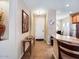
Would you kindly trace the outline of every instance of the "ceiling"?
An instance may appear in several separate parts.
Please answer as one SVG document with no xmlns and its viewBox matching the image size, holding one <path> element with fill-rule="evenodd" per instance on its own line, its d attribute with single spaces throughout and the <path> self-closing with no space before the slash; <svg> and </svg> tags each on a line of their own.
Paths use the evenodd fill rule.
<svg viewBox="0 0 79 59">
<path fill-rule="evenodd" d="M 32 9 L 36 9 L 41 8 L 48 10 L 49 9 L 54 9 L 58 11 L 57 13 L 59 16 L 62 12 L 62 15 L 70 12 L 78 12 L 79 10 L 79 0 L 24 0 L 25 4 Z M 69 4 L 69 6 L 68 7 L 65 5 Z"/>
</svg>

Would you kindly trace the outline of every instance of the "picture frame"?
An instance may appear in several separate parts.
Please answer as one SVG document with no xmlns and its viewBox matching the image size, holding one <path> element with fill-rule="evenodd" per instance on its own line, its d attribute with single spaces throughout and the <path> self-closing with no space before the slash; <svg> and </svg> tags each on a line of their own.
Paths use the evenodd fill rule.
<svg viewBox="0 0 79 59">
<path fill-rule="evenodd" d="M 22 11 L 22 33 L 28 32 L 29 30 L 29 16 L 23 9 Z"/>
</svg>

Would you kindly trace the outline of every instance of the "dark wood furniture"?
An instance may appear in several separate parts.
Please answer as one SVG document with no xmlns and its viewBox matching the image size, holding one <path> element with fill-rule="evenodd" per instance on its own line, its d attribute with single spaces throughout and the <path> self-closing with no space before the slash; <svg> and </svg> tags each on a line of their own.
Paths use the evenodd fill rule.
<svg viewBox="0 0 79 59">
<path fill-rule="evenodd" d="M 75 24 L 79 23 L 79 12 L 76 13 L 72 14 L 71 15 L 72 19 L 72 23 Z"/>
<path fill-rule="evenodd" d="M 73 14 L 71 14 L 72 22 L 72 24 L 76 24 L 76 37 L 79 38 L 79 12 Z"/>
<path fill-rule="evenodd" d="M 31 40 L 32 45 L 35 45 L 35 37 L 31 35 L 30 35 L 27 37 L 25 38 Z"/>
<path fill-rule="evenodd" d="M 79 38 L 74 37 L 70 36 L 67 36 L 56 34 L 56 36 L 53 35 L 53 36 L 56 40 L 58 43 L 57 42 L 58 48 L 57 46 L 59 55 L 59 57 L 57 58 L 62 59 L 62 58 L 65 59 L 67 57 L 69 59 L 79 59 Z"/>
<path fill-rule="evenodd" d="M 23 39 L 23 51 L 25 55 L 26 51 L 29 51 L 31 55 L 31 40 L 29 40 L 25 39 L 24 41 Z M 28 41 L 29 45 L 27 49 L 26 48 L 26 44 Z"/>
<path fill-rule="evenodd" d="M 24 55 L 26 51 L 29 51 L 31 55 L 32 49 L 32 48 L 35 44 L 35 38 L 31 35 L 27 36 L 23 41 L 23 49 Z M 27 49 L 26 48 L 26 43 L 29 43 L 29 45 Z"/>
<path fill-rule="evenodd" d="M 61 51 L 62 52 L 67 55 L 77 59 L 79 59 L 79 52 L 78 54 L 79 50 L 79 46 L 77 45 L 72 44 L 74 45 L 70 44 L 72 43 L 61 41 L 57 40 L 58 44 L 59 52 L 59 59 L 62 59 Z M 76 54 L 76 52 L 77 52 L 77 53 Z"/>
</svg>

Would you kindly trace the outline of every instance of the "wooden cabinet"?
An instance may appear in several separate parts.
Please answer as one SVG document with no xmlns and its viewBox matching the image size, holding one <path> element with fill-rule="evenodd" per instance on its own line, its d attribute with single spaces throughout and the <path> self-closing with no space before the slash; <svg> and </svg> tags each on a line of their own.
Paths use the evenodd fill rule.
<svg viewBox="0 0 79 59">
<path fill-rule="evenodd" d="M 77 17 L 76 16 L 72 16 L 72 23 L 76 23 L 77 21 Z"/>
<path fill-rule="evenodd" d="M 79 13 L 76 13 L 71 15 L 72 19 L 72 23 L 75 24 L 79 23 Z"/>
<path fill-rule="evenodd" d="M 77 21 L 79 24 L 79 13 L 77 16 Z"/>
<path fill-rule="evenodd" d="M 71 15 L 72 19 L 72 24 L 76 24 L 76 37 L 79 38 L 79 12 L 78 12 L 76 13 L 75 13 Z"/>
</svg>

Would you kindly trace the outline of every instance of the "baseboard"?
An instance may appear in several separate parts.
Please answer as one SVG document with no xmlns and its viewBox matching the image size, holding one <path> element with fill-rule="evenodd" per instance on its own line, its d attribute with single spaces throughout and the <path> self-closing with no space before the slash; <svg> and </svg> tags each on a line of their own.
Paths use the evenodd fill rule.
<svg viewBox="0 0 79 59">
<path fill-rule="evenodd" d="M 44 41 L 44 39 L 36 39 L 36 41 Z"/>
</svg>

